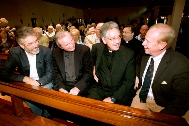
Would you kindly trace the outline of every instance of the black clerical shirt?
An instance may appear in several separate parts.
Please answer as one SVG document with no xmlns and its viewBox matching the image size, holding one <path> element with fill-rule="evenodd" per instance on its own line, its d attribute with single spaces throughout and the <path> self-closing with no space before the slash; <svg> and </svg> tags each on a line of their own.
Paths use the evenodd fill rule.
<svg viewBox="0 0 189 126">
<path fill-rule="evenodd" d="M 98 68 L 97 73 L 96 73 L 99 78 L 99 84 L 105 89 L 103 90 L 112 91 L 111 86 L 112 88 L 111 76 L 113 76 L 111 70 L 112 70 L 113 62 L 116 52 L 117 51 L 111 51 L 107 49 L 109 48 L 105 48 L 103 54 Z"/>
</svg>

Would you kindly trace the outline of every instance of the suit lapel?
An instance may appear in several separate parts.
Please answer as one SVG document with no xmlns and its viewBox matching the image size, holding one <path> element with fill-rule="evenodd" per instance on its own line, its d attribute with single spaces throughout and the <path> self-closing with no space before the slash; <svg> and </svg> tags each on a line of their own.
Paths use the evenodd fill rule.
<svg viewBox="0 0 189 126">
<path fill-rule="evenodd" d="M 41 51 L 42 51 L 39 46 L 40 52 L 40 54 L 39 52 L 36 56 L 36 67 L 38 70 L 39 65 L 43 62 L 42 61 L 43 58 L 41 54 L 43 54 Z"/>
<path fill-rule="evenodd" d="M 25 71 L 24 72 L 29 76 L 30 71 L 28 70 L 30 70 L 30 66 L 29 63 L 28 58 L 25 51 L 21 48 L 20 49 L 20 54 L 21 66 Z"/>
<path fill-rule="evenodd" d="M 58 48 L 59 50 L 57 54 L 57 55 L 61 57 L 57 58 L 57 62 L 59 65 L 57 66 L 62 66 L 58 68 L 60 69 L 62 75 L 63 75 L 64 80 L 65 78 L 65 70 L 64 57 L 64 51 L 62 49 Z"/>
<path fill-rule="evenodd" d="M 80 49 L 77 47 L 76 46 L 74 53 L 74 57 L 75 71 L 76 73 L 75 72 L 77 78 L 77 75 L 79 75 L 79 70 L 76 70 L 78 68 L 80 68 L 78 61 L 80 61 L 78 59 L 80 56 Z M 78 44 L 74 45 L 77 46 L 77 45 Z"/>
<path fill-rule="evenodd" d="M 162 58 L 159 65 L 155 75 L 153 83 L 155 83 L 161 76 L 167 67 L 168 63 L 170 60 L 170 53 L 168 52 L 170 52 L 168 49 Z"/>
<path fill-rule="evenodd" d="M 140 77 L 142 81 L 142 77 L 147 64 L 148 60 L 150 56 L 149 55 L 147 56 L 146 54 L 145 57 L 144 55 L 142 60 L 143 62 L 141 64 L 140 73 Z"/>
</svg>

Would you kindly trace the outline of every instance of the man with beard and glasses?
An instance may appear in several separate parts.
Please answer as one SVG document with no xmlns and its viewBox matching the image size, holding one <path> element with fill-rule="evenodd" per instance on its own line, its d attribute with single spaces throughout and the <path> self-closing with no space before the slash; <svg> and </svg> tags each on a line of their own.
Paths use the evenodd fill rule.
<svg viewBox="0 0 189 126">
<path fill-rule="evenodd" d="M 1 73 L 2 80 L 7 81 L 25 82 L 22 84 L 29 84 L 36 88 L 39 86 L 46 88 L 52 89 L 53 88 L 52 79 L 52 72 L 53 68 L 52 63 L 52 54 L 50 49 L 46 47 L 39 45 L 39 43 L 36 34 L 31 27 L 20 27 L 16 32 L 16 41 L 18 42 L 19 46 L 11 48 L 9 52 L 8 60 L 2 68 Z M 30 107 L 34 114 L 41 115 L 45 117 L 49 117 L 50 115 L 47 110 L 44 109 L 43 106 L 30 102 L 26 101 L 26 102 Z M 16 73 L 15 74 L 15 69 L 17 69 Z"/>
<path fill-rule="evenodd" d="M 94 78 L 96 82 L 89 91 L 89 93 L 88 98 L 92 98 L 98 100 L 103 100 L 101 101 L 112 103 L 125 105 L 130 106 L 131 103 L 133 98 L 133 89 L 135 81 L 135 75 L 136 77 L 135 70 L 135 64 L 134 51 L 128 48 L 121 45 L 121 40 L 119 27 L 117 23 L 111 21 L 102 25 L 100 32 L 100 33 L 103 43 L 98 43 L 93 45 L 92 50 L 92 57 L 94 66 L 93 73 Z"/>
</svg>

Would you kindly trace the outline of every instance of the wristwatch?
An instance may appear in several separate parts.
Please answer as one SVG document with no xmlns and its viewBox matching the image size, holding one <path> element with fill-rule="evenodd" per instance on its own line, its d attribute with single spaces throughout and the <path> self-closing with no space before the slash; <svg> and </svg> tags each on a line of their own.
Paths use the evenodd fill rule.
<svg viewBox="0 0 189 126">
<path fill-rule="evenodd" d="M 115 99 L 116 98 L 110 97 L 112 102 L 115 102 L 117 100 Z"/>
</svg>

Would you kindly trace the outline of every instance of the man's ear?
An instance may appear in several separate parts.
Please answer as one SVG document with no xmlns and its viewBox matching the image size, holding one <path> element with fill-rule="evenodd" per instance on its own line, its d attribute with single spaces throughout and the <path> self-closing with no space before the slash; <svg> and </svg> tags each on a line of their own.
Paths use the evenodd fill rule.
<svg viewBox="0 0 189 126">
<path fill-rule="evenodd" d="M 134 39 L 134 32 L 131 33 L 132 35 Z"/>
<path fill-rule="evenodd" d="M 104 44 L 106 44 L 105 37 L 102 37 L 102 40 Z"/>
<path fill-rule="evenodd" d="M 161 42 L 160 46 L 160 50 L 162 50 L 166 48 L 167 44 L 167 42 Z"/>
</svg>

